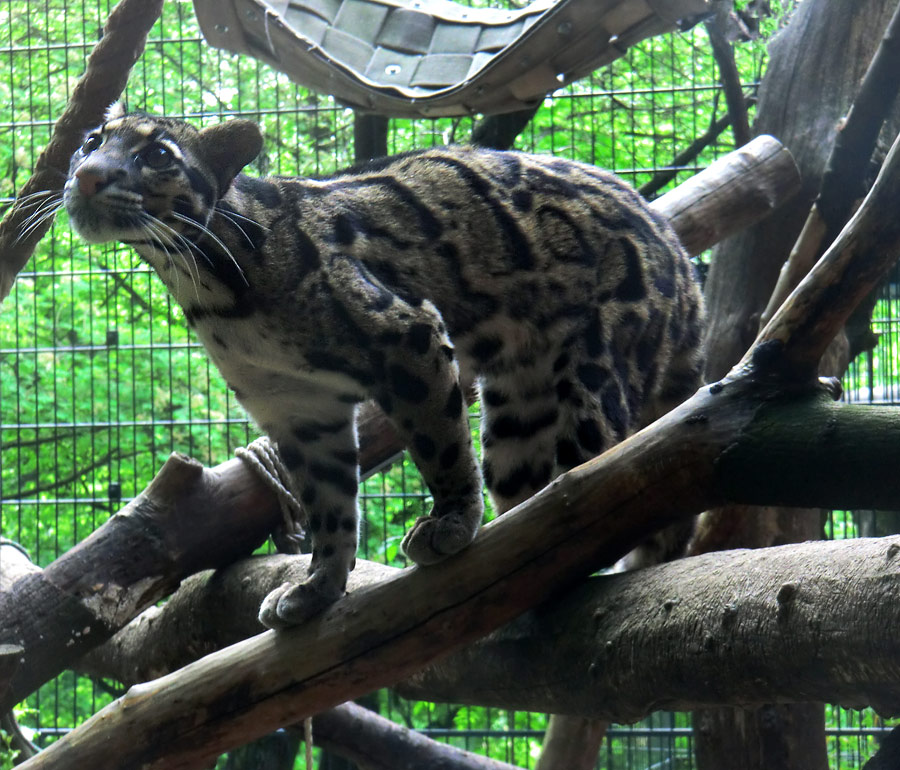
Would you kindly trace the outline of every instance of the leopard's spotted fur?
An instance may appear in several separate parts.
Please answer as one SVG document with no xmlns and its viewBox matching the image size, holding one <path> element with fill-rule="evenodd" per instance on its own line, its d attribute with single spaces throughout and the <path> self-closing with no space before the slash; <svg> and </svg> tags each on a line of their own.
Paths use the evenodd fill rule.
<svg viewBox="0 0 900 770">
<path fill-rule="evenodd" d="M 421 565 L 436 562 L 468 545 L 482 519 L 482 475 L 473 453 L 461 383 L 477 381 L 482 401 L 483 478 L 501 513 L 528 497 L 560 473 L 594 456 L 691 393 L 699 385 L 701 300 L 690 265 L 670 227 L 629 187 L 609 173 L 570 160 L 460 147 L 427 150 L 385 159 L 326 179 L 252 178 L 238 172 L 259 153 L 262 141 L 257 126 L 239 119 L 199 131 L 182 121 L 135 114 L 112 118 L 91 134 L 73 159 L 64 199 L 75 228 L 86 240 L 129 242 L 161 276 L 242 405 L 276 443 L 308 510 L 313 552 L 310 578 L 300 586 L 284 586 L 267 598 L 260 615 L 270 627 L 298 623 L 341 596 L 357 548 L 357 443 L 353 412 L 361 400 L 374 397 L 396 424 L 435 498 L 433 512 L 417 521 L 404 540 L 405 552 Z"/>
</svg>

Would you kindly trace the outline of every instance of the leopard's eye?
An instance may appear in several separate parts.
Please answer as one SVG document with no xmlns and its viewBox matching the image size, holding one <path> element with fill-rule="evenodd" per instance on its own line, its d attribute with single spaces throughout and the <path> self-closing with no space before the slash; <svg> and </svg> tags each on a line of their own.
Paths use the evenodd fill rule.
<svg viewBox="0 0 900 770">
<path fill-rule="evenodd" d="M 165 168 L 172 164 L 174 157 L 170 149 L 161 144 L 152 144 L 140 152 L 138 157 L 139 161 L 148 167 L 155 170 L 160 170 Z"/>
<path fill-rule="evenodd" d="M 98 149 L 102 143 L 102 139 L 99 135 L 95 134 L 88 137 L 82 145 L 81 150 L 84 155 L 88 155 Z"/>
</svg>

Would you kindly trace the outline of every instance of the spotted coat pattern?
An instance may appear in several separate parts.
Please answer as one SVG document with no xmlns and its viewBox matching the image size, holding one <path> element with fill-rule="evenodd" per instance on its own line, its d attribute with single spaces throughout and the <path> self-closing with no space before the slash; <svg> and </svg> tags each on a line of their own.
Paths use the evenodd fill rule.
<svg viewBox="0 0 900 770">
<path fill-rule="evenodd" d="M 245 176 L 239 172 L 262 148 L 257 126 L 239 119 L 198 131 L 182 121 L 139 115 L 112 117 L 88 137 L 73 159 L 64 199 L 75 229 L 90 242 L 118 240 L 132 245 L 162 278 L 242 405 L 277 445 L 306 507 L 314 551 L 308 580 L 299 586 L 284 585 L 265 599 L 260 618 L 273 628 L 300 622 L 341 596 L 357 548 L 357 441 L 353 412 L 361 400 L 373 397 L 393 420 L 434 497 L 433 511 L 416 522 L 402 543 L 407 554 L 419 564 L 435 563 L 467 546 L 483 518 L 482 476 L 500 513 L 521 502 L 561 473 L 591 458 L 692 393 L 699 383 L 701 302 L 690 265 L 670 227 L 628 185 L 601 170 L 569 160 L 463 147 L 432 149 L 389 158 L 323 179 Z M 470 381 L 478 384 L 483 409 L 481 469 L 473 454 L 463 390 Z"/>
</svg>

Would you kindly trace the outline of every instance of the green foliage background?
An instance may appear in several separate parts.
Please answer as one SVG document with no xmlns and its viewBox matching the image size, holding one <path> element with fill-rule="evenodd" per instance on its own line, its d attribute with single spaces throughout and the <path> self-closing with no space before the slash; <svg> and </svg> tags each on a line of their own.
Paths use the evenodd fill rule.
<svg viewBox="0 0 900 770">
<path fill-rule="evenodd" d="M 25 545 L 42 566 L 77 543 L 147 485 L 170 451 L 182 451 L 210 465 L 223 461 L 257 434 L 184 324 L 182 314 L 150 271 L 125 247 L 89 247 L 75 240 L 62 214 L 16 284 L 0 315 L 0 533 Z M 714 63 L 701 28 L 644 42 L 611 66 L 547 98 L 534 120 L 517 142 L 517 148 L 579 159 L 617 171 L 638 186 L 652 177 L 725 112 Z M 200 126 L 237 114 L 259 121 L 267 138 L 265 151 L 248 172 L 320 175 L 352 163 L 353 114 L 329 98 L 309 93 L 263 65 L 209 48 L 201 39 L 190 3 L 169 1 L 123 97 L 128 108 L 189 118 Z M 109 2 L 17 1 L 0 5 L 0 57 L 6 66 L 0 81 L 0 200 L 10 201 L 27 177 L 69 95 L 109 10 Z M 439 731 L 455 744 L 525 767 L 533 766 L 546 716 L 493 709 L 409 703 L 382 691 L 369 704 L 405 725 Z M 405 525 L 428 507 L 427 491 L 408 458 L 364 482 L 363 557 L 402 564 L 398 547 Z M 97 685 L 67 672 L 19 707 L 20 722 L 39 729 L 42 743 L 52 739 L 52 729 L 76 726 L 114 696 L 115 684 Z M 645 767 L 670 755 L 676 768 L 690 766 L 689 716 L 660 715 L 612 736 L 602 768 Z M 469 139 L 472 119 L 391 120 L 389 146 L 391 152 Z M 749 91 L 759 81 L 765 61 L 764 39 L 737 46 L 738 65 Z M 731 147 L 727 132 L 677 175 L 678 183 Z M 780 24 L 785 4 L 774 2 L 775 15 L 763 19 L 764 38 Z M 847 748 L 840 741 L 860 741 L 856 735 L 835 737 L 832 752 L 837 768 Z M 832 720 L 845 725 L 849 716 L 836 710 Z M 896 349 L 875 353 L 893 363 Z M 12 761 L 0 746 L 0 769 Z"/>
</svg>

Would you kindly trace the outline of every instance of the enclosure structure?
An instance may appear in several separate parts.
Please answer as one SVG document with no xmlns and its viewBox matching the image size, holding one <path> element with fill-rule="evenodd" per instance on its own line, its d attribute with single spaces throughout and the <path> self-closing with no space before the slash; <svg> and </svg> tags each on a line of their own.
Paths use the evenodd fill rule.
<svg viewBox="0 0 900 770">
<path fill-rule="evenodd" d="M 23 544 L 37 564 L 48 564 L 141 491 L 171 451 L 182 451 L 212 466 L 252 439 L 255 433 L 187 330 L 180 313 L 150 273 L 127 249 L 85 249 L 60 221 L 18 281 L 0 316 L 0 427 L 2 431 L 2 535 Z M 724 113 L 722 90 L 702 27 L 683 34 L 646 41 L 613 65 L 548 97 L 515 146 L 585 160 L 614 170 L 640 186 L 672 168 L 679 182 L 731 146 L 730 132 L 713 128 Z M 353 162 L 354 113 L 325 96 L 310 93 L 256 62 L 209 49 L 187 4 L 172 3 L 167 5 L 125 95 L 130 106 L 211 123 L 231 114 L 252 117 L 263 125 L 268 141 L 260 172 L 322 174 Z M 9 65 L 3 89 L 6 173 L 2 194 L 10 200 L 26 177 L 95 40 L 109 8 L 47 2 L 9 5 L 3 11 L 3 53 Z M 434 706 L 408 702 L 382 691 L 369 704 L 407 725 L 521 767 L 533 767 L 547 717 L 479 707 Z M 399 563 L 398 542 L 406 523 L 421 512 L 427 496 L 408 459 L 367 480 L 364 493 L 367 526 L 363 557 Z M 612 729 L 597 767 L 691 766 L 690 717 L 665 714 L 635 726 Z M 36 729 L 39 744 L 74 726 L 110 698 L 116 687 L 65 674 L 17 709 L 20 723 Z M 894 392 L 896 288 L 892 282 L 877 307 L 879 346 L 855 365 L 845 387 L 849 400 L 891 402 Z M 830 756 L 833 767 L 852 766 L 871 752 L 882 727 L 877 718 L 830 709 Z M 462 118 L 437 120 L 392 119 L 387 137 L 390 152 L 468 138 L 475 120 Z M 825 531 L 839 538 L 884 526 L 888 518 L 871 512 L 832 514 Z M 761 41 L 737 45 L 739 68 L 749 94 L 760 78 L 765 60 Z M 681 152 L 706 134 L 709 138 L 699 155 L 675 162 Z"/>
</svg>

